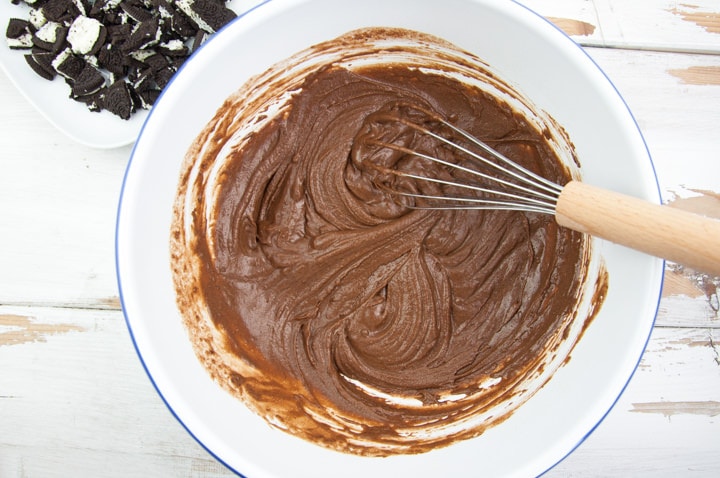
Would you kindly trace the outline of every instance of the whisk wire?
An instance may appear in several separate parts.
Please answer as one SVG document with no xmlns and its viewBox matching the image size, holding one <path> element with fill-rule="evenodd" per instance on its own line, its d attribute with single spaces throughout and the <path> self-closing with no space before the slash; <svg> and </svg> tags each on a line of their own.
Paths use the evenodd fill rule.
<svg viewBox="0 0 720 478">
<path fill-rule="evenodd" d="M 378 170 L 398 176 L 465 189 L 509 199 L 512 201 L 505 201 L 494 199 L 466 197 L 444 196 L 429 195 L 395 190 L 389 192 L 408 197 L 412 197 L 452 203 L 440 206 L 413 206 L 414 209 L 492 209 L 515 210 L 529 210 L 553 214 L 556 197 L 540 193 L 523 187 L 519 189 L 538 195 L 541 199 L 535 198 L 498 190 L 490 189 L 475 185 L 414 174 L 402 171 L 376 166 Z M 481 177 L 512 186 L 512 184 L 499 178 L 493 177 L 472 169 L 394 144 L 377 141 L 372 141 L 371 143 L 417 156 L 427 160 L 461 170 Z"/>
<path fill-rule="evenodd" d="M 399 191 L 391 191 L 395 194 L 408 197 L 421 198 L 431 200 L 448 201 L 452 203 L 447 205 L 425 206 L 410 205 L 406 207 L 411 209 L 438 210 L 498 210 L 521 211 L 554 214 L 555 210 L 550 207 L 519 202 L 474 198 L 467 198 L 429 195 Z"/>
<path fill-rule="evenodd" d="M 417 209 L 491 209 L 516 210 L 554 214 L 558 197 L 563 188 L 511 160 L 471 134 L 439 117 L 432 114 L 432 118 L 469 141 L 495 160 L 494 161 L 423 126 L 406 119 L 388 115 L 385 120 L 398 122 L 435 139 L 463 153 L 474 160 L 478 161 L 510 179 L 493 175 L 396 144 L 372 139 L 368 143 L 391 149 L 448 167 L 503 186 L 517 193 L 495 189 L 490 189 L 457 181 L 448 181 L 433 177 L 429 177 L 388 168 L 377 167 L 387 173 L 423 181 L 471 190 L 492 196 L 488 198 L 439 196 L 399 191 L 389 191 L 407 197 L 420 198 L 437 202 L 432 205 L 411 207 Z"/>
<path fill-rule="evenodd" d="M 480 155 L 461 146 L 429 130 L 418 125 L 415 125 L 421 130 L 435 138 L 483 162 L 488 165 L 505 173 L 525 183 L 549 192 L 555 197 L 560 193 L 562 187 L 551 181 L 537 174 L 509 159 L 476 137 L 456 126 L 438 117 L 438 119 L 441 123 L 459 134 L 507 166 L 518 172 L 513 171 L 489 160 Z"/>
</svg>

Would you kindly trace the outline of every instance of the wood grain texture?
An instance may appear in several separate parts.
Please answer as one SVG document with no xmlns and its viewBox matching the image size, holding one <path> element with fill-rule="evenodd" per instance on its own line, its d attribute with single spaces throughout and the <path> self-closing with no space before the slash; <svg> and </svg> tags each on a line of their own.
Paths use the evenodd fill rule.
<svg viewBox="0 0 720 478">
<path fill-rule="evenodd" d="M 55 324 L 37 323 L 34 317 L 10 314 L 0 315 L 0 346 L 5 346 L 16 345 L 31 342 L 46 342 L 49 336 L 82 331 L 83 329 L 77 325 L 61 323 Z"/>
<path fill-rule="evenodd" d="M 577 181 L 571 181 L 565 185 L 558 198 L 555 217 L 558 224 L 603 239 L 716 276 L 720 275 L 720 221 L 677 208 L 660 205 Z"/>
<path fill-rule="evenodd" d="M 669 9 L 670 12 L 680 17 L 687 22 L 691 22 L 709 33 L 720 34 L 720 7 L 716 4 L 708 6 L 704 8 L 694 4 L 686 3 L 680 4 L 676 7 Z"/>
<path fill-rule="evenodd" d="M 595 31 L 596 27 L 592 23 L 585 21 L 570 18 L 550 17 L 545 17 L 569 36 L 591 36 Z"/>
<path fill-rule="evenodd" d="M 667 71 L 673 76 L 680 79 L 684 84 L 703 85 L 720 85 L 720 67 L 716 66 L 692 66 L 682 69 L 671 69 Z"/>
</svg>

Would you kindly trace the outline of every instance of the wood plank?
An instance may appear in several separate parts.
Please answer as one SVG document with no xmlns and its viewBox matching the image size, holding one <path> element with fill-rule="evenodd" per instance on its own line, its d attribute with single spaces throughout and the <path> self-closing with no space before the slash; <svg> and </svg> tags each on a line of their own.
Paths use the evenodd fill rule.
<svg viewBox="0 0 720 478">
<path fill-rule="evenodd" d="M 611 80 L 630 108 L 644 136 L 655 165 L 661 188 L 668 200 L 688 188 L 718 192 L 719 185 L 717 179 L 720 175 L 720 162 L 707 159 L 715 157 L 720 145 L 720 136 L 717 132 L 720 121 L 720 87 L 713 85 L 698 85 L 685 83 L 672 72 L 699 67 L 720 67 L 720 55 L 699 55 L 613 50 L 596 48 L 585 49 Z"/>
<path fill-rule="evenodd" d="M 0 476 L 229 476 L 227 470 L 202 449 L 172 416 L 151 384 L 135 352 L 122 315 L 119 311 L 55 308 L 0 307 L 0 410 L 0 420 L 4 432 L 0 434 Z"/>
<path fill-rule="evenodd" d="M 97 150 L 79 145 L 58 132 L 15 90 L 4 74 L 0 71 L 0 130 L 13 134 L 0 134 L 0 257 L 0 303 L 26 303 L 119 308 L 114 270 L 114 234 L 115 216 L 124 170 L 131 151 L 130 147 L 108 150 Z"/>
<path fill-rule="evenodd" d="M 697 326 L 703 326 L 709 329 L 720 330 L 720 319 L 718 297 L 720 293 L 720 277 L 713 277 L 669 264 L 667 265 L 664 277 L 663 295 L 660 303 L 656 320 L 656 326 L 692 327 Z"/>
<path fill-rule="evenodd" d="M 196 443 L 168 411 L 151 384 L 136 355 L 120 311 L 56 308 L 0 306 L 0 396 L 0 422 L 13 433 L 0 433 L 0 476 L 232 476 Z M 702 477 L 720 472 L 720 420 L 720 371 L 717 329 L 656 328 L 637 371 L 622 397 L 596 431 L 568 458 L 547 476 L 656 476 L 668 476 L 692 468 Z M 7 339 L 19 336 L 29 340 Z"/>
<path fill-rule="evenodd" d="M 720 472 L 720 419 L 720 364 L 718 360 L 718 331 L 710 329 L 682 329 L 661 327 L 655 329 L 642 360 L 633 378 L 613 409 L 590 437 L 571 455 L 546 475 L 550 477 L 589 476 L 677 477 L 692 472 L 692 476 L 704 477 L 717 476 Z"/>
<path fill-rule="evenodd" d="M 520 2 L 549 19 L 579 43 L 585 46 L 663 51 L 677 51 L 720 54 L 720 6 L 716 0 L 690 0 L 683 2 L 668 0 L 594 0 L 590 1 L 568 0 L 556 0 L 551 2 L 543 0 L 524 0 Z"/>
</svg>

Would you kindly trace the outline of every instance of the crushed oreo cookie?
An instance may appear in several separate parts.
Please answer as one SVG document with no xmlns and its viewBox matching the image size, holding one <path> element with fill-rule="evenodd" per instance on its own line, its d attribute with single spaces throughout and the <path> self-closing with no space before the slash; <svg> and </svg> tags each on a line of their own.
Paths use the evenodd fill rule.
<svg viewBox="0 0 720 478">
<path fill-rule="evenodd" d="M 25 50 L 25 60 L 35 73 L 44 79 L 52 81 L 59 75 L 70 87 L 69 97 L 86 105 L 90 111 L 106 110 L 127 121 L 138 109 L 149 109 L 184 61 L 211 35 L 235 18 L 236 14 L 226 6 L 226 0 L 10 0 L 16 4 L 23 4 L 30 8 L 26 18 L 10 18 L 5 34 L 8 47 L 15 50 Z"/>
</svg>

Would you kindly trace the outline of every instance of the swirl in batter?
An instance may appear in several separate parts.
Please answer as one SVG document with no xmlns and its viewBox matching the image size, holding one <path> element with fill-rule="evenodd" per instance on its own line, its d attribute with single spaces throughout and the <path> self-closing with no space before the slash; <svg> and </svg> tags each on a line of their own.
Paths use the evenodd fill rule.
<svg viewBox="0 0 720 478">
<path fill-rule="evenodd" d="M 439 129 L 412 106 L 429 110 L 481 138 L 526 167 L 560 184 L 571 178 L 545 135 L 505 102 L 451 77 L 398 64 L 367 65 L 350 68 L 328 63 L 306 74 L 281 111 L 248 133 L 239 126 L 248 97 L 239 94 L 225 104 L 191 149 L 181 181 L 172 233 L 174 274 L 179 304 L 200 359 L 215 378 L 274 426 L 319 444 L 345 452 L 376 456 L 422 452 L 476 435 L 505 418 L 548 378 L 551 357 L 565 340 L 577 340 L 569 330 L 575 316 L 586 275 L 588 242 L 582 235 L 559 227 L 550 216 L 498 211 L 431 211 L 408 208 L 410 200 L 387 193 L 387 185 L 401 189 L 438 188 L 389 177 L 377 169 L 377 164 L 451 178 L 454 173 L 412 157 L 373 146 L 372 139 L 380 138 L 447 157 L 455 154 L 398 123 L 377 120 L 378 115 L 408 117 Z"/>
</svg>

